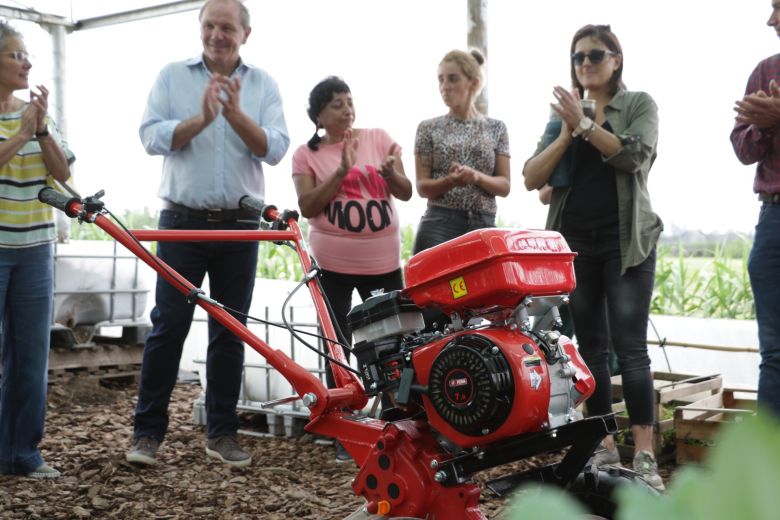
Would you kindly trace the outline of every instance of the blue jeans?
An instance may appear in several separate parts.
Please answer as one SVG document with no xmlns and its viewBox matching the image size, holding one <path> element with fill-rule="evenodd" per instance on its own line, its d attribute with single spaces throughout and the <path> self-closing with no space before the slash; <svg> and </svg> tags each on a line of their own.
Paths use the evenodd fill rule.
<svg viewBox="0 0 780 520">
<path fill-rule="evenodd" d="M 765 203 L 761 208 L 755 231 L 754 241 L 748 263 L 748 270 L 755 302 L 761 358 L 758 386 L 758 404 L 766 409 L 771 410 L 780 418 L 780 206 Z"/>
<path fill-rule="evenodd" d="M 428 206 L 419 224 L 413 249 L 414 254 L 430 248 L 474 230 L 495 227 L 495 215 L 490 213 L 477 211 L 451 209 L 437 206 Z"/>
<path fill-rule="evenodd" d="M 190 329 L 195 306 L 187 302 L 185 296 L 158 275 L 156 290 L 156 304 L 151 314 L 153 328 L 146 342 L 143 357 L 138 401 L 135 414 L 134 438 L 151 436 L 162 442 L 168 427 L 168 405 L 177 377 L 184 342 Z M 165 262 L 198 288 L 202 284 L 205 274 L 209 275 L 210 284 L 208 295 L 226 306 L 244 313 L 249 312 L 256 273 L 258 242 L 158 242 L 157 254 Z M 236 434 L 239 422 L 236 410 L 240 389 L 244 357 L 244 344 L 232 333 L 209 316 L 208 329 L 206 408 L 208 438 Z M 159 229 L 258 229 L 257 220 L 250 221 L 209 222 L 204 219 L 184 219 L 181 213 L 169 210 L 162 210 L 159 222 Z M 242 323 L 246 323 L 245 316 L 235 316 Z"/>
<path fill-rule="evenodd" d="M 646 339 L 648 318 L 654 283 L 655 265 L 655 251 L 642 263 L 629 269 L 622 276 L 620 247 L 618 239 L 569 237 L 564 234 L 571 249 L 579 253 L 574 262 L 577 285 L 571 296 L 570 308 L 580 353 L 594 376 L 597 388 L 587 402 L 588 415 L 603 415 L 611 412 L 612 398 L 609 364 L 609 345 L 611 340 L 620 367 L 627 411 L 632 425 L 649 425 L 654 423 L 654 392 Z"/>
<path fill-rule="evenodd" d="M 51 243 L 32 247 L 15 249 L 0 248 L 0 315 L 2 319 L 2 382 L 0 386 L 0 474 L 28 474 L 44 462 L 38 447 L 43 435 L 46 406 L 48 361 L 53 295 L 53 248 Z"/>
</svg>

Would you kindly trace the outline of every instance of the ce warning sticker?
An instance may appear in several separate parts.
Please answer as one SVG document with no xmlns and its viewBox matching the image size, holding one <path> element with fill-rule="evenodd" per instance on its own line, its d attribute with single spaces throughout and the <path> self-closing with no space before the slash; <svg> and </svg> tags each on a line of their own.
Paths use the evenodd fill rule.
<svg viewBox="0 0 780 520">
<path fill-rule="evenodd" d="M 530 369 L 530 380 L 529 382 L 532 389 L 536 391 L 540 388 L 542 381 L 542 376 L 534 369 Z"/>
<path fill-rule="evenodd" d="M 454 299 L 458 299 L 467 295 L 468 295 L 468 290 L 464 278 L 461 276 L 456 278 L 449 281 L 450 286 L 452 294 Z"/>
</svg>

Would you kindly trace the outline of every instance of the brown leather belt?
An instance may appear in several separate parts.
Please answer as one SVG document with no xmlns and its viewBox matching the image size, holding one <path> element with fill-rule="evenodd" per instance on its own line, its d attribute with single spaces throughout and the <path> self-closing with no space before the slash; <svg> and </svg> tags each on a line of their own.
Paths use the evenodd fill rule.
<svg viewBox="0 0 780 520">
<path fill-rule="evenodd" d="M 182 214 L 183 218 L 203 219 L 214 222 L 234 221 L 248 218 L 257 219 L 256 215 L 249 211 L 241 209 L 195 209 L 163 199 L 162 202 L 162 209 L 176 212 Z"/>
<path fill-rule="evenodd" d="M 759 192 L 758 195 L 758 200 L 769 204 L 776 205 L 780 204 L 780 193 L 771 193 Z"/>
</svg>

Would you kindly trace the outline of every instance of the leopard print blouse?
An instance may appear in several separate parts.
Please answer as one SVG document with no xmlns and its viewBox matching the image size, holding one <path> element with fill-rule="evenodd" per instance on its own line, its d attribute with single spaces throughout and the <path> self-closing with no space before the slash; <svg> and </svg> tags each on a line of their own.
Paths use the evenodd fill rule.
<svg viewBox="0 0 780 520">
<path fill-rule="evenodd" d="M 419 124 L 416 135 L 414 155 L 430 157 L 432 162 L 431 177 L 435 179 L 447 177 L 450 165 L 453 161 L 469 166 L 488 175 L 495 175 L 496 155 L 510 156 L 508 133 L 505 123 L 479 114 L 474 118 L 463 121 L 447 115 L 423 121 Z M 429 205 L 439 206 L 461 210 L 473 210 L 496 214 L 496 202 L 494 196 L 474 185 L 455 187 L 438 198 L 429 200 Z"/>
</svg>

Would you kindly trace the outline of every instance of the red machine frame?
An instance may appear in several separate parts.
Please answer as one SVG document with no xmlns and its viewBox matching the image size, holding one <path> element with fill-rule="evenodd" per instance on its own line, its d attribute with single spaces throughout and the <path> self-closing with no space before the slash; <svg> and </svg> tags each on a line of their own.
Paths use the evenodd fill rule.
<svg viewBox="0 0 780 520">
<path fill-rule="evenodd" d="M 444 454 L 430 423 L 424 420 L 407 419 L 391 422 L 355 415 L 346 410 L 361 410 L 368 402 L 362 383 L 355 374 L 331 362 L 337 388 L 329 389 L 314 375 L 295 362 L 282 351 L 273 349 L 225 310 L 206 297 L 193 285 L 141 245 L 138 241 L 285 241 L 293 243 L 305 272 L 306 280 L 324 336 L 331 339 L 337 337 L 319 285 L 312 282 L 316 274 L 294 212 L 279 212 L 274 206 L 263 206 L 253 200 L 247 206 L 280 229 L 249 231 L 224 230 L 126 230 L 108 219 L 99 195 L 83 199 L 71 198 L 45 187 L 38 196 L 40 200 L 63 211 L 70 217 L 95 224 L 138 257 L 262 356 L 290 382 L 298 396 L 310 410 L 310 420 L 305 427 L 306 431 L 338 439 L 360 467 L 352 485 L 354 493 L 366 498 L 366 512 L 382 516 L 456 520 L 486 520 L 478 505 L 479 487 L 466 477 L 474 472 L 506 462 L 506 453 L 511 451 L 513 461 L 544 451 L 572 446 L 563 462 L 556 469 L 542 468 L 536 480 L 567 483 L 572 481 L 605 433 L 614 424 L 603 418 L 589 419 L 561 427 L 552 436 L 542 432 L 520 438 L 508 439 L 475 456 L 455 460 Z M 345 356 L 335 341 L 325 341 L 330 356 L 346 365 Z"/>
<path fill-rule="evenodd" d="M 475 520 L 487 518 L 479 511 L 477 503 L 480 492 L 475 484 L 444 486 L 435 480 L 436 469 L 424 464 L 423 460 L 436 460 L 440 451 L 425 422 L 403 421 L 393 424 L 363 417 L 359 421 L 344 409 L 361 410 L 368 402 L 362 384 L 354 374 L 335 364 L 331 364 L 337 388 L 329 389 L 315 376 L 279 350 L 275 350 L 225 310 L 206 299 L 199 298 L 194 302 L 261 355 L 289 381 L 298 395 L 310 409 L 310 421 L 304 428 L 310 432 L 338 439 L 346 448 L 361 469 L 353 484 L 354 492 L 367 498 L 367 511 L 372 514 L 399 516 Z M 265 230 L 249 231 L 225 230 L 125 230 L 102 213 L 102 203 L 90 207 L 89 203 L 51 191 L 48 200 L 41 194 L 42 200 L 65 212 L 70 217 L 95 224 L 138 257 L 186 296 L 199 289 L 141 245 L 138 241 L 288 241 L 293 242 L 305 273 L 309 273 L 314 267 L 296 218 L 285 219 L 287 230 Z M 307 283 L 324 336 L 332 338 L 337 337 L 318 283 Z M 360 476 L 369 474 L 388 475 L 388 483 L 385 490 Z M 335 342 L 326 342 L 330 356 L 343 363 L 348 363 L 342 351 Z M 283 215 L 274 206 L 265 206 L 261 217 L 270 223 Z"/>
</svg>

